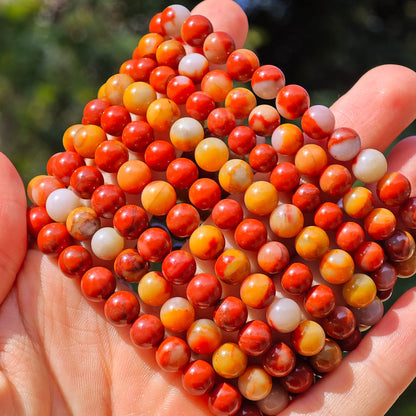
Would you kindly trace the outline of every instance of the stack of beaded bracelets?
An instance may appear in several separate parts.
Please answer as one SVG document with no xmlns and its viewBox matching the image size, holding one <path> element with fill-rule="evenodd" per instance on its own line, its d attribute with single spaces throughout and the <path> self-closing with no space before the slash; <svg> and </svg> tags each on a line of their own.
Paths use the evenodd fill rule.
<svg viewBox="0 0 416 416">
<path fill-rule="evenodd" d="M 410 197 L 410 182 L 400 172 L 388 173 L 386 159 L 378 150 L 362 149 L 358 134 L 350 128 L 336 128 L 332 111 L 321 105 L 310 106 L 308 93 L 300 85 L 286 85 L 282 70 L 272 65 L 260 66 L 257 56 L 248 49 L 237 49 L 230 34 L 214 31 L 208 18 L 191 14 L 184 6 L 172 5 L 150 21 L 150 33 L 141 38 L 132 56 L 99 90 L 98 97 L 85 105 L 82 123 L 69 127 L 62 138 L 65 151 L 53 155 L 47 164 L 47 175 L 38 175 L 28 184 L 28 196 L 34 205 L 28 208 L 29 244 L 54 257 L 65 276 L 80 279 L 81 291 L 89 301 L 102 302 L 106 319 L 116 326 L 130 325 L 131 341 L 139 348 L 155 349 L 156 360 L 163 371 L 183 371 L 183 388 L 194 395 L 206 395 L 213 415 L 274 415 L 326 373 L 339 366 L 343 352 L 353 350 L 361 340 L 361 332 L 376 323 L 383 315 L 383 301 L 390 297 L 397 277 L 410 277 L 416 270 L 415 243 L 411 233 L 416 227 L 416 199 Z M 377 182 L 377 197 L 364 186 L 352 186 L 355 179 L 367 184 Z M 282 123 L 280 118 L 301 121 L 301 128 L 288 122 Z M 257 105 L 257 98 L 276 103 Z M 116 290 L 121 279 L 127 288 Z"/>
</svg>

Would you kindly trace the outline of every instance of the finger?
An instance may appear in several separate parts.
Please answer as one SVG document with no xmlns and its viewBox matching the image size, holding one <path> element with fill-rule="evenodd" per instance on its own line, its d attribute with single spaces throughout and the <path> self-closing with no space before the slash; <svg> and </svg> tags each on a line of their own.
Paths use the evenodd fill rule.
<svg viewBox="0 0 416 416">
<path fill-rule="evenodd" d="M 236 44 L 236 48 L 242 48 L 246 39 L 248 31 L 248 20 L 246 14 L 238 4 L 231 0 L 205 0 L 197 5 L 192 11 L 192 14 L 201 14 L 208 18 L 211 22 L 215 31 L 222 31 L 226 32 L 232 36 Z"/>
<path fill-rule="evenodd" d="M 339 99 L 331 108 L 335 115 L 337 127 L 350 127 L 356 130 L 362 139 L 362 147 L 367 148 L 373 148 L 384 151 L 410 123 L 416 119 L 416 73 L 408 68 L 397 65 L 384 65 L 372 69 L 359 79 L 352 89 Z"/>
<path fill-rule="evenodd" d="M 0 304 L 8 294 L 14 282 L 17 273 L 20 268 L 24 258 L 27 246 L 26 235 L 26 200 L 24 187 L 20 177 L 11 162 L 4 154 L 0 153 L 0 193 L 1 197 L 0 202 L 0 269 L 2 272 L 2 276 L 0 280 Z"/>
<path fill-rule="evenodd" d="M 384 415 L 397 398 L 413 380 L 416 372 L 416 357 L 414 353 L 416 346 L 416 339 L 413 335 L 416 330 L 416 323 L 414 319 L 416 296 L 416 288 L 413 288 L 401 297 L 379 323 L 373 328 L 356 349 L 345 358 L 338 369 L 321 380 L 309 390 L 307 395 L 299 397 L 278 416 L 298 415 L 319 416 L 323 414 L 335 415 L 352 416 L 364 414 L 369 416 Z"/>
</svg>

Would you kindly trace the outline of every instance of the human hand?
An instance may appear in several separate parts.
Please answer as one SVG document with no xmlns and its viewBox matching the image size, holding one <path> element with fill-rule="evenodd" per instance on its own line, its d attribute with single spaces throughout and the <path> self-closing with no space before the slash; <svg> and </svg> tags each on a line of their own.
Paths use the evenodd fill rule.
<svg viewBox="0 0 416 416">
<path fill-rule="evenodd" d="M 161 372 L 154 359 L 154 352 L 138 350 L 131 345 L 127 328 L 113 328 L 102 315 L 102 305 L 90 303 L 80 295 L 79 281 L 65 278 L 56 266 L 56 260 L 31 249 L 26 253 L 25 217 L 26 201 L 21 181 L 8 160 L 2 155 L 0 162 L 2 199 L 0 203 L 0 264 L 3 274 L 0 286 L 0 323 L 1 413 L 9 415 L 31 414 L 164 415 L 170 412 L 176 415 L 209 415 L 204 399 L 189 396 L 180 386 L 180 375 Z M 364 339 L 357 349 L 344 359 L 340 367 L 298 398 L 279 415 L 300 414 L 314 415 L 333 414 L 351 415 L 362 414 L 378 416 L 387 410 L 413 378 L 416 370 L 416 361 L 413 353 L 416 342 L 412 336 L 415 329 L 414 316 L 416 291 L 412 289 L 399 300 L 383 319 Z M 384 150 L 416 116 L 416 75 L 408 69 L 397 66 L 383 66 L 370 71 L 353 88 L 332 107 L 337 119 L 337 126 L 349 126 L 357 130 L 365 146 Z M 416 188 L 416 171 L 413 167 L 416 150 L 416 138 L 409 138 L 397 145 L 389 158 L 390 169 L 403 171 Z M 232 13 L 217 13 L 211 8 L 205 13 L 214 23 L 217 16 L 226 16 L 224 29 L 233 34 L 239 27 Z M 216 3 L 228 8 L 229 1 L 218 2 L 211 0 L 208 4 Z"/>
</svg>

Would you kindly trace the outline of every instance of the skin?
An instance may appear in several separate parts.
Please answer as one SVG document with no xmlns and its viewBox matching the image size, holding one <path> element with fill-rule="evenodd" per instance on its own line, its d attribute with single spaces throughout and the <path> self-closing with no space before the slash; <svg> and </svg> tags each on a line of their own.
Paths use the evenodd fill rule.
<svg viewBox="0 0 416 416">
<path fill-rule="evenodd" d="M 205 399 L 189 397 L 180 386 L 180 375 L 160 372 L 155 362 L 153 351 L 139 350 L 130 345 L 128 329 L 112 327 L 104 318 L 101 304 L 91 304 L 80 295 L 79 281 L 66 278 L 60 273 L 54 259 L 32 250 L 26 251 L 26 227 L 25 223 L 26 199 L 22 180 L 6 156 L 0 154 L 0 225 L 0 269 L 2 273 L 0 286 L 0 414 L 15 415 L 37 415 L 41 414 L 68 415 L 165 415 L 169 413 L 179 415 L 209 415 Z M 295 401 L 279 415 L 338 415 L 351 416 L 359 414 L 379 416 L 385 413 L 413 379 L 416 372 L 416 338 L 412 335 L 416 330 L 415 312 L 416 289 L 411 289 L 400 298 L 378 325 L 373 328 L 357 349 L 345 358 L 340 367 Z M 363 76 L 351 90 L 332 106 L 338 126 L 351 126 L 359 132 L 364 145 L 384 150 L 416 116 L 416 74 L 407 68 L 390 65 L 375 68 Z M 221 29 L 234 34 L 245 17 L 231 0 L 208 0 L 197 7 L 197 12 L 206 15 L 216 22 L 216 7 L 221 7 Z M 416 190 L 416 173 L 414 161 L 416 153 L 416 136 L 402 141 L 389 156 L 389 169 L 398 169 L 407 174 Z"/>
</svg>

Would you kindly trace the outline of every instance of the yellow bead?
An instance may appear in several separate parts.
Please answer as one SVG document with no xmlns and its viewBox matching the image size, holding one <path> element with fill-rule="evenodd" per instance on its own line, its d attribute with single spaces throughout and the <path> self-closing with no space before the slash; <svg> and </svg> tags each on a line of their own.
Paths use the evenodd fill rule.
<svg viewBox="0 0 416 416">
<path fill-rule="evenodd" d="M 161 272 L 156 271 L 152 271 L 145 274 L 140 281 L 138 285 L 138 293 L 141 300 L 145 303 L 151 306 L 160 306 L 164 304 L 171 296 L 172 292 L 172 286 L 163 276 Z"/>
<path fill-rule="evenodd" d="M 357 273 L 352 276 L 351 280 L 344 284 L 343 289 L 343 296 L 345 301 L 349 305 L 356 308 L 363 308 L 371 304 L 374 300 L 377 294 L 377 289 L 375 284 L 372 278 L 365 274 L 361 273 Z"/>
<path fill-rule="evenodd" d="M 303 229 L 297 236 L 295 242 L 295 247 L 296 251 L 303 259 L 308 260 L 315 260 L 319 259 L 328 251 L 329 247 L 329 238 L 327 234 L 324 230 L 319 227 L 315 226 L 308 226 Z"/>
<path fill-rule="evenodd" d="M 213 367 L 217 374 L 227 379 L 236 378 L 243 374 L 247 366 L 247 356 L 240 348 L 236 343 L 228 342 L 223 344 L 213 353 L 212 360 Z"/>
<path fill-rule="evenodd" d="M 143 207 L 149 214 L 159 216 L 166 215 L 170 210 L 176 203 L 176 192 L 174 188 L 168 182 L 160 180 L 156 180 L 158 181 L 153 181 L 146 185 L 142 192 L 141 196 L 141 200 Z"/>
<path fill-rule="evenodd" d="M 129 112 L 138 115 L 145 115 L 150 104 L 157 99 L 156 92 L 150 84 L 143 82 L 136 82 L 129 85 L 124 92 L 123 99 L 124 105 Z"/>
<path fill-rule="evenodd" d="M 321 325 L 314 321 L 310 320 L 306 320 L 301 322 L 292 334 L 292 344 L 296 351 L 300 354 L 304 356 L 312 356 L 318 354 L 323 348 L 325 344 L 325 332 Z"/>
<path fill-rule="evenodd" d="M 372 192 L 366 188 L 362 187 L 353 187 L 343 198 L 343 207 L 345 211 L 350 217 L 355 218 L 363 218 L 373 210 L 374 206 L 374 198 Z"/>
<path fill-rule="evenodd" d="M 244 201 L 246 206 L 248 210 L 254 214 L 261 216 L 267 215 L 271 213 L 277 206 L 279 199 L 278 191 L 276 189 L 270 182 L 264 181 L 258 181 L 252 183 L 245 192 L 244 197 Z"/>
<path fill-rule="evenodd" d="M 239 377 L 238 382 L 238 386 L 240 391 L 243 396 L 249 400 L 255 401 L 260 400 L 266 397 L 270 392 L 272 388 L 273 383 L 272 378 L 262 367 L 258 366 L 249 366 L 243 374 Z"/>
</svg>

